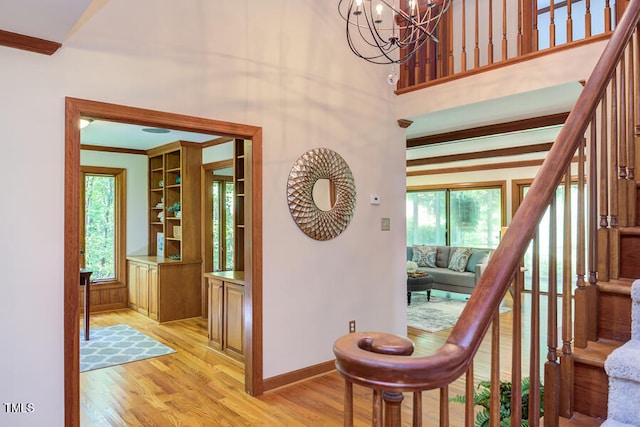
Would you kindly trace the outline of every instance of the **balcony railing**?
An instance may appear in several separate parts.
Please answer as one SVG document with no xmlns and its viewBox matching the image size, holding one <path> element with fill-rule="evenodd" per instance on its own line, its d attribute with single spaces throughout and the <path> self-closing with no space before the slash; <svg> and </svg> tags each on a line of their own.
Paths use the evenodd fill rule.
<svg viewBox="0 0 640 427">
<path fill-rule="evenodd" d="M 479 72 L 526 58 L 583 43 L 587 43 L 609 37 L 628 0 L 573 0 L 569 1 L 529 0 L 454 0 L 438 28 L 438 42 L 429 41 L 406 63 L 401 65 L 396 92 L 401 93 L 425 87 L 438 82 Z"/>
</svg>

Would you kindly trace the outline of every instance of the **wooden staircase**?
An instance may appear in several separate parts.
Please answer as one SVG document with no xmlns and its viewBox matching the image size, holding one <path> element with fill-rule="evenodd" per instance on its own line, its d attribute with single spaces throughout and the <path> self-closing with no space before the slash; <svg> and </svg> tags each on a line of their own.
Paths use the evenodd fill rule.
<svg viewBox="0 0 640 427">
<path fill-rule="evenodd" d="M 607 282 L 598 282 L 599 292 L 597 303 L 597 322 L 598 340 L 588 341 L 586 348 L 574 347 L 574 376 L 573 381 L 574 411 L 587 416 L 602 420 L 607 419 L 608 385 L 608 377 L 604 369 L 604 363 L 609 354 L 629 340 L 631 336 L 631 303 L 630 292 L 632 279 L 618 279 Z"/>
<path fill-rule="evenodd" d="M 499 412 L 500 384 L 502 378 L 499 307 L 520 266 L 526 250 L 532 244 L 531 317 L 523 322 L 519 285 L 514 287 L 513 330 L 509 368 L 511 384 L 520 384 L 524 377 L 530 378 L 529 425 L 597 425 L 607 418 L 608 396 L 608 379 L 604 368 L 607 357 L 631 338 L 631 284 L 640 274 L 640 229 L 637 225 L 636 142 L 640 140 L 639 74 L 640 66 L 640 36 L 637 29 L 640 18 L 640 0 L 631 0 L 599 61 L 498 247 L 495 251 L 457 323 L 441 348 L 429 355 L 414 357 L 412 343 L 405 338 L 378 332 L 354 333 L 338 339 L 334 345 L 337 370 L 345 380 L 345 427 L 353 424 L 353 383 L 373 390 L 373 425 L 399 426 L 403 393 L 412 393 L 413 426 L 421 426 L 425 416 L 439 419 L 440 427 L 449 426 L 449 385 L 464 375 L 466 392 L 465 425 L 472 425 L 475 417 L 473 394 L 476 384 L 474 376 L 474 356 L 486 334 L 491 331 L 491 393 L 490 426 L 500 426 L 502 416 Z M 511 387 L 510 425 L 521 425 L 522 393 L 519 387 Z M 439 389 L 440 406 L 425 415 L 422 405 L 422 392 Z M 549 208 L 548 249 L 542 262 L 540 221 Z M 548 312 L 540 310 L 542 275 L 546 272 Z M 571 199 L 571 191 L 564 191 L 563 202 L 556 191 L 561 185 L 565 190 L 576 186 L 577 204 Z M 542 406 L 545 412 L 542 420 L 535 415 Z M 538 397 L 544 384 L 544 404 Z M 571 229 L 578 230 L 575 243 Z M 560 205 L 563 210 L 562 219 L 557 213 Z M 540 332 L 546 321 L 546 336 Z M 531 333 L 519 333 L 527 327 Z M 573 224 L 572 209 L 577 218 Z"/>
</svg>

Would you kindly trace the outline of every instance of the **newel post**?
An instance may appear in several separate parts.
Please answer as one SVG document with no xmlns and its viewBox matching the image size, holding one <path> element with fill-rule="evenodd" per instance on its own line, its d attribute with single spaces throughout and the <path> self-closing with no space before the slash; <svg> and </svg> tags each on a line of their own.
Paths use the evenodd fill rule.
<svg viewBox="0 0 640 427">
<path fill-rule="evenodd" d="M 403 394 L 400 392 L 395 392 L 383 391 L 382 395 L 384 402 L 385 423 L 385 427 L 401 427 L 401 405 L 404 398 Z"/>
</svg>

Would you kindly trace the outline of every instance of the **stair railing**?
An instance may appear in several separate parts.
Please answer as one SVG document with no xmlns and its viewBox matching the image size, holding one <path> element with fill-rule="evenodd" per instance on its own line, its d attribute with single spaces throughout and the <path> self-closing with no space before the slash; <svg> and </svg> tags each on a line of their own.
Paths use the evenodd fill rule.
<svg viewBox="0 0 640 427">
<path fill-rule="evenodd" d="M 403 393 L 413 393 L 413 425 L 422 426 L 422 391 L 440 389 L 440 426 L 447 426 L 449 421 L 447 400 L 448 386 L 466 372 L 466 396 L 465 417 L 467 426 L 473 424 L 473 359 L 487 332 L 493 326 L 492 354 L 499 353 L 499 307 L 518 270 L 524 254 L 533 238 L 535 259 L 537 252 L 537 227 L 549 205 L 555 213 L 555 191 L 564 178 L 565 189 L 572 183 L 571 166 L 577 152 L 580 185 L 584 188 L 584 176 L 589 176 L 591 206 L 595 206 L 599 191 L 618 194 L 614 188 L 621 180 L 604 178 L 609 190 L 595 188 L 598 175 L 596 143 L 590 144 L 588 172 L 583 169 L 585 162 L 585 132 L 590 129 L 586 139 L 596 142 L 598 126 L 597 113 L 601 113 L 603 122 L 611 120 L 618 126 L 627 119 L 618 114 L 604 114 L 608 101 L 611 108 L 626 108 L 637 101 L 637 97 L 618 103 L 605 93 L 609 86 L 612 93 L 627 94 L 616 82 L 616 75 L 620 74 L 620 80 L 638 80 L 633 71 L 625 68 L 625 57 L 637 62 L 638 36 L 635 32 L 635 48 L 632 39 L 640 18 L 640 0 L 631 0 L 624 14 L 538 173 L 522 203 L 445 343 L 432 354 L 425 356 L 412 356 L 413 344 L 405 338 L 384 333 L 367 332 L 353 333 L 340 338 L 333 344 L 337 370 L 345 380 L 344 426 L 353 426 L 353 384 L 373 389 L 373 425 L 384 425 L 399 426 Z M 570 416 L 573 410 L 571 382 L 572 308 L 571 269 L 571 245 L 565 243 L 564 263 L 561 348 L 557 349 L 555 307 L 549 307 L 547 358 L 545 373 L 545 425 L 557 425 L 557 416 Z M 588 318 L 593 302 L 592 295 L 597 275 L 597 241 L 590 237 L 588 252 L 589 265 L 588 286 L 585 280 L 585 266 L 579 262 L 577 286 L 575 293 L 576 317 Z M 629 143 L 618 149 L 619 137 L 608 136 L 611 146 L 601 149 L 609 152 L 610 167 L 620 176 L 628 174 Z M 535 343 L 540 339 L 534 330 L 530 349 L 532 389 L 540 388 L 537 354 L 541 352 Z M 514 332 L 512 371 L 513 383 L 519 383 L 521 376 L 519 360 L 521 353 L 519 334 Z M 520 331 L 520 286 L 516 285 L 514 289 L 514 331 Z M 499 371 L 492 358 L 492 406 L 497 408 Z M 540 321 L 536 303 L 540 290 L 533 289 L 532 327 L 536 328 Z M 567 216 L 572 204 L 568 196 L 565 200 L 565 233 L 561 238 L 570 240 L 570 220 Z M 615 220 L 616 197 L 610 196 L 611 213 L 601 214 L 600 228 L 607 219 Z M 576 332 L 576 344 L 593 336 L 592 325 Z M 555 304 L 555 274 L 549 274 L 550 304 Z M 595 211 L 589 211 L 588 235 L 595 234 Z M 535 414 L 540 402 L 534 392 L 531 425 L 537 425 Z M 625 124 L 624 136 L 633 136 L 639 122 L 635 120 L 636 126 Z M 513 387 L 512 402 L 518 402 L 521 396 L 520 387 Z M 534 283 L 539 281 L 539 261 L 534 259 Z M 513 405 L 512 421 L 520 420 L 519 405 Z M 491 410 L 491 425 L 499 425 L 497 410 Z M 586 241 L 579 244 L 580 257 L 585 255 Z M 635 118 L 639 112 L 631 106 L 629 115 Z M 611 176 L 606 164 L 600 176 Z M 556 255 L 551 253 L 550 270 L 554 267 Z M 555 225 L 551 225 L 550 238 L 555 239 Z M 601 123 L 601 133 L 607 133 L 605 124 Z M 579 205 L 584 206 L 584 193 Z"/>
<path fill-rule="evenodd" d="M 400 65 L 398 93 L 419 89 L 442 80 L 462 77 L 516 61 L 525 60 L 532 55 L 543 54 L 551 49 L 564 48 L 607 38 L 615 24 L 616 18 L 625 0 L 599 2 L 587 0 L 573 0 L 569 2 L 551 2 L 548 7 L 538 6 L 539 0 L 498 0 L 490 1 L 468 0 L 454 0 L 454 4 L 447 12 L 437 30 L 438 42 L 432 41 L 425 43 L 408 62 Z M 461 29 L 454 34 L 453 29 Z"/>
</svg>

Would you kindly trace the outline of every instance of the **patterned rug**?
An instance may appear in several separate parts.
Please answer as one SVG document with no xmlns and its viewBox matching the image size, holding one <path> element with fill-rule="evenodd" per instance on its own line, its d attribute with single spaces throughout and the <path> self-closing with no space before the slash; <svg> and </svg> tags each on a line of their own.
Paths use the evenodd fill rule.
<svg viewBox="0 0 640 427">
<path fill-rule="evenodd" d="M 448 329 L 454 326 L 466 304 L 466 300 L 460 299 L 445 298 L 432 295 L 428 303 L 426 293 L 412 293 L 411 303 L 407 308 L 407 322 L 409 327 L 422 330 L 429 332 L 435 332 Z M 510 311 L 508 307 L 501 307 L 500 312 L 502 313 Z"/>
<path fill-rule="evenodd" d="M 126 325 L 116 325 L 110 327 L 90 329 L 90 341 L 84 341 L 84 329 L 80 334 L 80 372 L 92 370 L 174 353 L 173 349 Z"/>
</svg>

